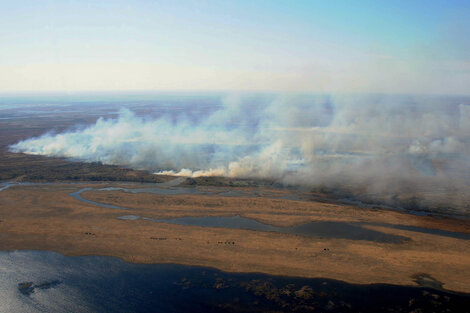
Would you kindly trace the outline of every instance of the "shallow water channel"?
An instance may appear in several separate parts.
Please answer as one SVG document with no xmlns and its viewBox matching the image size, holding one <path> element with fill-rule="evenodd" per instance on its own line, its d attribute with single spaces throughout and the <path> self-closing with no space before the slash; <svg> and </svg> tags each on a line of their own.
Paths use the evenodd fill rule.
<svg viewBox="0 0 470 313">
<path fill-rule="evenodd" d="M 354 223 L 325 221 L 319 222 L 312 222 L 290 227 L 280 227 L 267 224 L 258 221 L 254 219 L 238 216 L 216 216 L 194 217 L 186 217 L 170 219 L 157 219 L 132 215 L 125 215 L 118 218 L 122 220 L 134 220 L 141 219 L 155 222 L 204 227 L 214 227 L 284 233 L 310 237 L 347 239 L 356 240 L 365 240 L 386 243 L 400 243 L 410 239 L 403 236 L 388 234 L 378 231 L 366 228 L 367 225 L 389 227 L 404 230 L 424 233 L 461 239 L 470 240 L 470 234 L 418 227 L 414 226 L 398 225 L 382 223 Z M 245 191 L 228 191 L 224 189 L 215 189 L 211 190 L 194 188 L 176 187 L 172 181 L 155 186 L 142 188 L 124 188 L 118 187 L 96 188 L 83 188 L 69 194 L 76 199 L 83 202 L 111 209 L 126 210 L 134 209 L 89 200 L 80 196 L 83 192 L 91 190 L 106 191 L 121 191 L 133 193 L 150 193 L 170 195 L 189 194 L 214 195 L 231 197 L 242 196 L 257 196 Z M 4 190 L 10 187 L 25 185 L 31 186 L 36 185 L 52 185 L 55 183 L 4 183 L 0 185 L 0 191 Z M 291 195 L 281 195 L 277 198 L 283 198 L 293 200 Z M 298 200 L 296 195 L 294 200 Z"/>
<path fill-rule="evenodd" d="M 324 238 L 336 238 L 356 240 L 364 240 L 387 243 L 399 243 L 408 240 L 406 237 L 388 234 L 365 228 L 357 224 L 352 223 L 323 221 L 321 222 L 312 222 L 290 227 L 280 227 L 262 223 L 256 220 L 239 216 L 232 216 L 228 217 L 222 216 L 208 216 L 206 217 L 185 217 L 170 219 L 156 219 L 143 217 L 141 219 L 155 222 L 194 226 L 223 228 L 252 230 L 256 231 L 273 232 L 300 235 L 300 236 Z M 123 220 L 136 220 L 141 218 L 135 215 L 117 217 Z"/>
<path fill-rule="evenodd" d="M 289 227 L 280 227 L 267 224 L 258 221 L 254 219 L 238 216 L 216 216 L 194 217 L 186 217 L 170 219 L 158 219 L 138 216 L 136 215 L 125 215 L 117 218 L 124 220 L 136 220 L 141 219 L 156 222 L 193 226 L 226 228 L 273 232 L 292 234 L 310 237 L 346 239 L 355 240 L 365 240 L 386 243 L 398 243 L 410 240 L 407 237 L 385 233 L 363 227 L 368 225 L 373 226 L 380 226 L 393 228 L 461 239 L 470 240 L 470 234 L 446 231 L 412 226 L 377 223 L 334 222 L 330 221 L 312 222 Z M 150 193 L 170 195 L 185 194 L 203 194 L 207 195 L 214 194 L 226 196 L 247 196 L 248 194 L 242 191 L 237 195 L 231 193 L 227 195 L 223 192 L 212 192 L 205 190 L 201 190 L 194 188 L 184 188 L 180 187 L 166 188 L 155 187 L 151 188 L 136 188 L 136 189 L 108 187 L 95 190 L 112 191 L 116 190 L 134 193 Z M 81 193 L 88 190 L 94 190 L 91 188 L 84 188 L 69 194 L 78 200 L 92 204 L 108 208 L 124 210 L 132 210 L 133 208 L 122 207 L 109 204 L 92 201 L 81 197 Z"/>
</svg>

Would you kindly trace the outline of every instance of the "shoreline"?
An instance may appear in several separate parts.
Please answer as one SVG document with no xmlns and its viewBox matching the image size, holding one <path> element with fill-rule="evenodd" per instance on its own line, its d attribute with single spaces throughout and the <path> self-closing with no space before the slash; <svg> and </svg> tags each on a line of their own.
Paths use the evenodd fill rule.
<svg viewBox="0 0 470 313">
<path fill-rule="evenodd" d="M 344 281 L 319 277 L 313 278 L 268 275 L 261 273 L 239 273 L 227 272 L 208 267 L 189 266 L 174 264 L 133 264 L 114 257 L 93 256 L 69 257 L 55 252 L 32 250 L 28 251 L 0 252 L 0 266 L 5 269 L 4 282 L 0 291 L 8 302 L 0 302 L 0 311 L 11 311 L 11 305 L 18 308 L 17 312 L 72 311 L 106 312 L 151 311 L 161 307 L 165 313 L 169 308 L 173 312 L 280 312 L 315 312 L 322 309 L 334 312 L 367 312 L 374 313 L 387 308 L 391 311 L 429 310 L 463 312 L 470 299 L 470 294 L 451 292 L 442 289 L 440 283 L 425 275 L 414 277 L 421 286 L 401 286 L 386 284 L 352 284 Z M 50 301 L 51 296 L 60 301 Z M 41 304 L 38 311 L 36 304 Z"/>
<path fill-rule="evenodd" d="M 116 257 L 132 263 L 153 264 L 167 263 L 210 267 L 229 272 L 256 272 L 274 275 L 334 279 L 356 284 L 370 284 L 381 283 L 406 286 L 413 286 L 413 275 L 426 274 L 443 283 L 447 291 L 470 292 L 470 275 L 465 272 L 470 260 L 470 241 L 380 226 L 366 226 L 386 234 L 400 235 L 411 238 L 410 242 L 398 244 L 374 243 L 361 240 L 317 238 L 309 238 L 287 234 L 270 233 L 250 230 L 176 225 L 141 220 L 133 221 L 118 220 L 124 211 L 100 207 L 71 198 L 69 194 L 80 189 L 72 185 L 65 184 L 56 186 L 24 186 L 3 190 L 0 200 L 0 250 L 51 250 L 72 256 L 99 255 Z M 267 223 L 280 225 L 279 213 L 283 213 L 282 224 L 292 224 L 310 219 L 323 220 L 352 221 L 369 220 L 433 226 L 437 229 L 456 228 L 459 224 L 454 219 L 411 216 L 404 222 L 402 213 L 381 211 L 330 204 L 266 198 L 232 197 L 213 195 L 184 195 L 130 194 L 113 190 L 86 192 L 85 198 L 95 200 L 100 197 L 118 202 L 125 206 L 126 202 L 137 204 L 126 213 L 138 215 L 163 218 L 171 216 L 226 216 L 236 210 L 242 215 Z M 468 232 L 468 226 L 463 223 L 459 227 Z M 219 244 L 228 240 L 236 244 L 232 245 Z M 116 186 L 102 182 L 102 186 Z M 166 239 L 153 241 L 152 237 Z"/>
<path fill-rule="evenodd" d="M 406 288 L 429 289 L 460 296 L 469 297 L 470 299 L 470 292 L 461 292 L 430 286 L 433 284 L 426 285 L 420 284 L 418 281 L 419 276 L 423 275 L 434 283 L 440 284 L 440 282 L 425 274 L 419 273 L 416 276 L 416 283 L 408 285 L 404 284 L 372 283 L 356 283 L 343 280 L 324 277 L 297 276 L 293 275 L 272 274 L 264 272 L 244 271 L 227 271 L 219 268 L 207 266 L 177 263 L 148 263 L 134 262 L 112 255 L 83 255 L 65 254 L 54 250 L 17 249 L 13 250 L 0 250 L 0 253 L 29 252 L 37 252 L 54 253 L 67 258 L 92 258 L 94 257 L 115 259 L 131 265 L 166 266 L 177 266 L 186 267 L 203 270 L 207 269 L 220 272 L 226 274 L 231 274 L 250 275 L 257 276 L 261 275 L 275 278 L 290 279 L 313 280 L 326 280 L 358 287 L 361 286 L 379 286 L 402 287 Z"/>
</svg>

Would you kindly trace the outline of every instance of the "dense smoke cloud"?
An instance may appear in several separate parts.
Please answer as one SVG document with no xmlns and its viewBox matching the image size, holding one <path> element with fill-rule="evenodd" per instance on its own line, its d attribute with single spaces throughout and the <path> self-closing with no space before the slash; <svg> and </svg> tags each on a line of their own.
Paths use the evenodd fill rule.
<svg viewBox="0 0 470 313">
<path fill-rule="evenodd" d="M 22 141 L 10 147 L 10 151 L 51 156 L 67 157 L 81 160 L 123 165 L 155 172 L 189 176 L 218 176 L 272 179 L 283 183 L 344 189 L 374 197 L 419 197 L 441 205 L 439 201 L 459 206 L 465 206 L 463 195 L 469 184 L 470 164 L 469 160 L 470 106 L 464 101 L 441 98 L 386 96 L 281 96 L 254 103 L 247 97 L 226 97 L 221 108 L 195 120 L 183 113 L 176 117 L 143 118 L 126 109 L 121 110 L 117 119 L 99 119 L 94 125 L 57 134 L 50 133 Z"/>
</svg>

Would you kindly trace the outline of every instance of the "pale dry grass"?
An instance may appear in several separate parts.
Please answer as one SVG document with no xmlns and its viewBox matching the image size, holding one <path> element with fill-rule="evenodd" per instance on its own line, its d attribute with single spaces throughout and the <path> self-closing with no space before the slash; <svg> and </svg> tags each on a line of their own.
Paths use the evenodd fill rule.
<svg viewBox="0 0 470 313">
<path fill-rule="evenodd" d="M 229 215 L 238 214 L 276 225 L 289 225 L 318 220 L 343 221 L 365 221 L 419 226 L 461 231 L 470 233 L 468 223 L 460 220 L 412 216 L 384 210 L 372 210 L 311 201 L 297 201 L 263 198 L 180 195 L 173 196 L 149 194 L 134 194 L 117 191 L 92 191 L 81 194 L 85 198 L 136 209 L 126 211 L 109 209 L 81 202 L 68 195 L 85 186 L 64 185 L 60 186 L 22 186 L 4 190 L 0 194 L 0 250 L 25 249 L 40 249 L 57 251 L 69 255 L 100 255 L 115 256 L 131 262 L 152 263 L 175 263 L 215 267 L 226 271 L 251 272 L 308 277 L 322 277 L 342 280 L 354 283 L 372 283 L 413 284 L 413 274 L 426 273 L 444 283 L 445 288 L 457 291 L 470 292 L 470 241 L 401 230 L 385 227 L 367 226 L 383 232 L 410 237 L 410 241 L 398 244 L 389 244 L 355 240 L 310 238 L 287 234 L 243 230 L 174 225 L 141 220 L 117 220 L 118 216 L 131 214 L 152 217 L 164 218 L 182 216 Z"/>
</svg>

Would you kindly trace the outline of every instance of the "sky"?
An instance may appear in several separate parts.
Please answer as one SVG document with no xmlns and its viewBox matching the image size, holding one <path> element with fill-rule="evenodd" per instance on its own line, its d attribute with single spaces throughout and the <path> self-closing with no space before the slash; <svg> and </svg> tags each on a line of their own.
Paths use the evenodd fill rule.
<svg viewBox="0 0 470 313">
<path fill-rule="evenodd" d="M 137 90 L 162 91 L 231 91 L 326 92 L 369 92 L 435 94 L 470 94 L 470 0 L 387 1 L 274 1 L 253 0 L 247 1 L 126 1 L 50 0 L 16 1 L 0 0 L 0 93 L 14 93 L 20 91 L 133 91 Z"/>
</svg>

